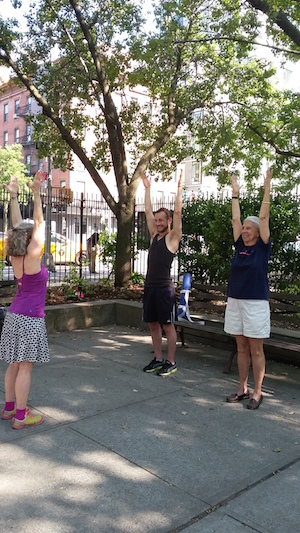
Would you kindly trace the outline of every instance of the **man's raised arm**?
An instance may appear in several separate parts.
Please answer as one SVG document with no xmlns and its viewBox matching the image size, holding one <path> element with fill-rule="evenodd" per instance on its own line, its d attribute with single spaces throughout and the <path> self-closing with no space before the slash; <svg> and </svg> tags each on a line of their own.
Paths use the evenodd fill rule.
<svg viewBox="0 0 300 533">
<path fill-rule="evenodd" d="M 150 193 L 151 189 L 151 185 L 150 180 L 149 180 L 144 172 L 141 173 L 141 178 L 143 182 L 145 189 L 145 212 L 148 229 L 150 234 L 151 238 L 153 238 L 157 231 L 156 230 L 155 220 L 153 212 Z"/>
<path fill-rule="evenodd" d="M 182 169 L 179 177 L 177 194 L 175 199 L 173 219 L 173 228 L 171 232 L 170 239 L 178 241 L 178 246 L 182 236 L 182 201 L 183 173 Z"/>
</svg>

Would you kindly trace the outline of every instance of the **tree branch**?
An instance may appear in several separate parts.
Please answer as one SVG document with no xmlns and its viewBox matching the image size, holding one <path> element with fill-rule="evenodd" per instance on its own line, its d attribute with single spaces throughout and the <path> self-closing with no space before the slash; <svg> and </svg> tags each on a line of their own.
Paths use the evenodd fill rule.
<svg viewBox="0 0 300 533">
<path fill-rule="evenodd" d="M 101 192 L 108 205 L 115 214 L 117 214 L 117 204 L 105 184 L 103 180 L 78 142 L 73 137 L 69 130 L 66 129 L 61 119 L 38 90 L 29 78 L 21 71 L 16 63 L 12 59 L 7 51 L 5 52 L 2 48 L 1 56 L 1 60 L 7 64 L 15 73 L 22 83 L 28 90 L 35 100 L 39 103 L 43 110 L 43 114 L 49 118 L 56 126 L 60 133 L 62 138 L 79 158 L 91 176 L 93 180 Z"/>
<path fill-rule="evenodd" d="M 168 125 L 160 136 L 146 151 L 140 159 L 134 172 L 132 178 L 130 185 L 135 191 L 137 187 L 140 179 L 141 172 L 145 171 L 151 161 L 156 155 L 159 151 L 170 139 L 175 133 L 179 125 L 183 118 L 183 114 L 179 116 L 174 123 Z"/>
<path fill-rule="evenodd" d="M 128 182 L 128 173 L 124 139 L 118 113 L 111 94 L 109 83 L 104 71 L 100 56 L 88 25 L 79 7 L 77 0 L 69 0 L 74 12 L 82 32 L 87 42 L 94 64 L 98 81 L 103 95 L 105 111 L 105 117 L 112 160 L 120 199 L 119 203 L 122 203 L 126 197 L 127 192 L 126 189 Z"/>
<path fill-rule="evenodd" d="M 194 39 L 183 41 L 175 41 L 176 44 L 183 44 L 203 42 L 219 41 L 224 40 L 242 43 L 245 44 L 252 44 L 252 45 L 264 47 L 281 52 L 297 55 L 300 55 L 300 51 L 292 50 L 263 43 L 261 43 L 254 41 L 240 38 L 236 37 L 220 36 L 218 33 L 214 36 L 201 39 Z"/>
<path fill-rule="evenodd" d="M 181 69 L 182 62 L 181 57 L 181 51 L 180 47 L 177 47 L 177 54 L 176 67 L 174 75 L 171 84 L 170 91 L 168 97 L 168 108 L 169 124 L 173 124 L 175 120 L 177 107 L 175 103 L 174 104 L 175 93 L 177 86 L 178 80 L 178 76 Z"/>
<path fill-rule="evenodd" d="M 247 123 L 248 128 L 256 134 L 264 143 L 268 144 L 274 148 L 276 153 L 279 155 L 286 157 L 294 157 L 298 159 L 299 158 L 300 160 L 300 152 L 296 152 L 288 150 L 284 150 L 280 149 L 278 145 L 271 139 L 268 138 L 261 133 L 260 133 L 258 129 L 253 126 L 249 123 Z"/>
<path fill-rule="evenodd" d="M 246 0 L 253 8 L 266 14 L 270 18 L 268 19 L 274 20 L 275 24 L 279 26 L 288 37 L 298 46 L 300 46 L 300 32 L 297 26 L 290 21 L 286 13 L 282 11 L 280 11 L 274 16 L 271 8 L 268 3 L 264 0 Z"/>
<path fill-rule="evenodd" d="M 76 44 L 72 36 L 64 23 L 58 15 L 53 6 L 50 0 L 45 0 L 49 7 L 55 15 L 57 19 L 59 24 L 62 28 L 74 49 L 75 53 L 81 64 L 84 72 L 85 72 L 92 87 L 95 97 L 100 109 L 102 110 L 103 114 L 105 114 L 105 110 L 102 104 L 98 93 L 97 88 L 91 75 L 90 74 L 85 62 L 77 48 Z"/>
</svg>

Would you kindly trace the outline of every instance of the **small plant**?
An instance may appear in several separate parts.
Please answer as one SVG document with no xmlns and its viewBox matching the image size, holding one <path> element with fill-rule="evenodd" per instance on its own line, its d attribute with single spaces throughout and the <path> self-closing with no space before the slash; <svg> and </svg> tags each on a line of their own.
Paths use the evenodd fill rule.
<svg viewBox="0 0 300 533">
<path fill-rule="evenodd" d="M 4 260 L 0 260 L 0 280 L 3 280 L 3 274 L 5 265 L 5 261 Z"/>
<path fill-rule="evenodd" d="M 80 301 L 84 299 L 85 295 L 91 294 L 93 291 L 90 281 L 85 279 L 79 278 L 76 266 L 73 266 L 65 277 L 64 280 L 65 284 L 62 286 L 67 298 L 74 300 L 78 300 Z"/>
<path fill-rule="evenodd" d="M 114 272 L 115 263 L 116 259 L 117 239 L 117 233 L 109 233 L 107 229 L 106 230 L 101 231 L 99 235 L 98 246 L 99 244 L 99 254 L 101 258 L 104 265 L 111 265 L 112 269 L 109 276 Z"/>
<path fill-rule="evenodd" d="M 134 272 L 131 277 L 132 284 L 143 284 L 145 280 L 145 277 L 141 274 Z"/>
</svg>

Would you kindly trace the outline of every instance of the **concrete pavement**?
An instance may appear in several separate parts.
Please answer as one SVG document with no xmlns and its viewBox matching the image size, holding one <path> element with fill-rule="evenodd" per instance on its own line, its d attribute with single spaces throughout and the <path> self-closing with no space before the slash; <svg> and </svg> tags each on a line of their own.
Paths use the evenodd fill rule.
<svg viewBox="0 0 300 533">
<path fill-rule="evenodd" d="M 0 495 L 0 533 L 214 533 L 287 533 L 300 530 L 300 368 L 268 361 L 263 403 L 257 411 L 248 411 L 245 401 L 235 405 L 225 403 L 226 396 L 237 390 L 237 374 L 236 361 L 230 376 L 222 373 L 229 353 L 209 346 L 190 344 L 188 348 L 177 347 L 178 372 L 167 379 L 143 373 L 141 369 L 153 357 L 149 333 L 123 326 L 105 325 L 79 331 L 53 333 L 49 335 L 51 362 L 47 365 L 37 365 L 34 370 L 29 404 L 33 412 L 42 413 L 45 419 L 43 425 L 18 431 L 12 430 L 10 421 L 0 421 Z M 6 365 L 0 362 L 0 399 L 4 402 L 4 376 Z"/>
</svg>

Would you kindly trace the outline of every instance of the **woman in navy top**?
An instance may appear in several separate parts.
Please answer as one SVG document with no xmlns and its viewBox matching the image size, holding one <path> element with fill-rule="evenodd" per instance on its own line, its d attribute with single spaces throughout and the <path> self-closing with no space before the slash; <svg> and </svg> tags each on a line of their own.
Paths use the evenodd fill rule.
<svg viewBox="0 0 300 533">
<path fill-rule="evenodd" d="M 232 221 L 235 251 L 231 266 L 230 278 L 227 292 L 228 298 L 225 315 L 225 331 L 236 336 L 238 357 L 239 385 L 238 391 L 227 398 L 228 403 L 235 403 L 249 398 L 248 377 L 251 359 L 253 372 L 254 388 L 251 399 L 247 406 L 251 410 L 258 408 L 263 400 L 261 388 L 265 373 L 265 358 L 263 346 L 263 339 L 270 336 L 270 320 L 269 291 L 267 275 L 268 265 L 271 249 L 269 223 L 270 199 L 270 184 L 273 171 L 269 169 L 264 180 L 264 195 L 260 210 L 259 217 L 249 216 L 241 224 L 239 201 L 239 185 L 236 177 L 232 175 Z"/>
</svg>

